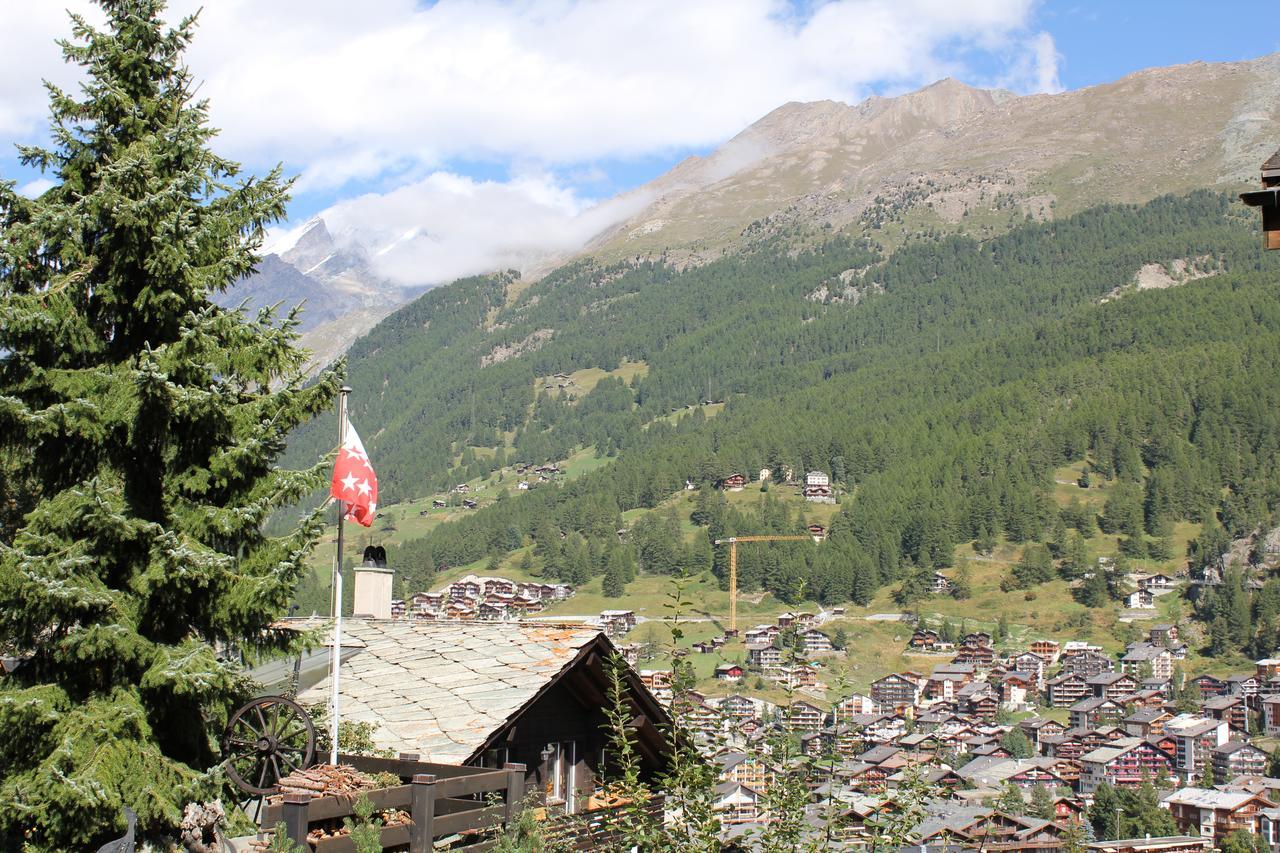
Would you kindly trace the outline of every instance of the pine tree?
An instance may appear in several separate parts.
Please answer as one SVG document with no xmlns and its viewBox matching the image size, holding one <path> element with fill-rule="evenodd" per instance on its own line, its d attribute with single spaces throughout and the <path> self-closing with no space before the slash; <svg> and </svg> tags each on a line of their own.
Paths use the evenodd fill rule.
<svg viewBox="0 0 1280 853">
<path fill-rule="evenodd" d="M 283 216 L 288 186 L 276 169 L 260 180 L 240 178 L 238 166 L 211 153 L 206 103 L 193 100 L 194 83 L 180 61 L 194 29 L 190 18 L 169 30 L 160 19 L 162 0 L 100 0 L 107 23 L 101 31 L 73 15 L 74 41 L 62 45 L 65 57 L 85 69 L 86 81 L 79 100 L 51 86 L 52 148 L 21 148 L 21 160 L 50 174 L 56 184 L 36 200 L 20 197 L 9 182 L 0 183 L 0 481 L 0 646 L 24 662 L 0 687 L 0 847 L 39 850 L 89 849 L 120 832 L 124 804 L 138 812 L 140 835 L 154 835 L 179 824 L 184 802 L 214 797 L 218 735 L 228 715 L 250 692 L 242 655 L 286 647 L 290 640 L 269 626 L 285 611 L 319 531 L 318 513 L 280 539 L 261 532 L 266 515 L 320 486 L 322 471 L 289 472 L 274 467 L 289 430 L 330 406 L 338 380 L 330 371 L 305 388 L 293 321 L 264 312 L 252 318 L 213 306 L 209 298 L 254 269 L 265 226 Z"/>
<path fill-rule="evenodd" d="M 602 591 L 605 596 L 611 598 L 621 597 L 625 593 L 626 575 L 621 556 L 623 549 L 616 549 L 610 558 L 602 580 Z"/>
</svg>

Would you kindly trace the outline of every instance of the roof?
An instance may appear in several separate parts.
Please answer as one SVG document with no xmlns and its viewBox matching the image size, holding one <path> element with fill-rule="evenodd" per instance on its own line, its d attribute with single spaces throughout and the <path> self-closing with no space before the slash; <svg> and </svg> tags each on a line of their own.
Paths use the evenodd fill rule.
<svg viewBox="0 0 1280 853">
<path fill-rule="evenodd" d="M 343 718 L 375 724 L 374 742 L 377 747 L 417 753 L 426 761 L 462 764 L 474 757 L 494 732 L 539 695 L 593 645 L 605 640 L 598 628 L 540 623 L 344 619 L 344 644 L 349 636 L 364 648 L 343 661 L 340 682 Z M 326 701 L 331 693 L 329 676 L 299 694 L 298 700 L 304 704 Z"/>
<path fill-rule="evenodd" d="M 1278 150 L 1266 161 L 1265 161 L 1262 167 L 1263 170 L 1268 170 L 1280 169 L 1280 150 Z"/>
<path fill-rule="evenodd" d="M 1247 792 L 1212 790 L 1188 787 L 1174 792 L 1164 798 L 1164 802 L 1203 808 L 1223 809 L 1232 811 L 1256 798 L 1267 800 L 1259 795 Z"/>
</svg>

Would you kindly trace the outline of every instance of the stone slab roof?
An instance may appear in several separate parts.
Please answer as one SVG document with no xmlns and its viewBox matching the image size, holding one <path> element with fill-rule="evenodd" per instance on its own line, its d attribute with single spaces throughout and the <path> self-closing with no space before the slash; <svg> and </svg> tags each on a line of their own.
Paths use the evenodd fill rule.
<svg viewBox="0 0 1280 853">
<path fill-rule="evenodd" d="M 418 753 L 422 761 L 452 764 L 466 763 L 491 735 L 577 659 L 582 650 L 602 635 L 598 628 L 542 623 L 343 619 L 343 641 L 364 646 L 348 659 L 344 653 L 340 681 L 342 719 L 372 723 L 377 728 L 373 740 L 379 748 Z M 298 695 L 298 701 L 305 704 L 328 702 L 331 680 L 327 677 Z M 327 619 L 299 626 L 324 628 Z"/>
</svg>

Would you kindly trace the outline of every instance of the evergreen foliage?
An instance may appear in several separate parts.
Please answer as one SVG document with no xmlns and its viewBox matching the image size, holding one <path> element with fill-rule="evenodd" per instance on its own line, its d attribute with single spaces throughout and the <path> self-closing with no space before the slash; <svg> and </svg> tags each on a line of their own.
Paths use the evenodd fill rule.
<svg viewBox="0 0 1280 853">
<path fill-rule="evenodd" d="M 1049 226 L 1030 224 L 983 245 L 960 239 L 911 244 L 862 275 L 886 289 L 856 306 L 809 304 L 799 297 L 862 251 L 843 242 L 778 261 L 769 247 L 682 273 L 649 264 L 604 272 L 589 266 L 566 268 L 530 288 L 497 315 L 519 325 L 524 314 L 555 310 L 565 322 L 538 352 L 495 365 L 512 371 L 526 357 L 535 376 L 579 367 L 638 315 L 658 325 L 653 340 L 617 352 L 617 358 L 645 358 L 650 373 L 632 383 L 631 412 L 643 426 L 617 434 L 617 457 L 608 467 L 571 482 L 528 492 L 439 527 L 392 556 L 416 588 L 430 583 L 424 563 L 466 564 L 500 551 L 511 527 L 532 539 L 550 577 L 581 578 L 604 572 L 575 557 L 574 535 L 613 548 L 623 511 L 654 507 L 690 480 L 700 485 L 693 518 L 709 539 L 742 533 L 799 533 L 803 520 L 766 492 L 755 506 L 730 505 L 708 485 L 732 471 L 821 468 L 839 455 L 856 490 L 831 522 L 825 544 L 779 543 L 739 552 L 739 581 L 744 590 L 765 589 L 791 604 L 801 592 L 820 601 L 867 603 L 885 584 L 899 586 L 904 602 L 918 598 L 926 573 L 950 564 L 956 544 L 972 541 L 981 550 L 1000 536 L 1032 545 L 1014 583 L 1031 586 L 1051 574 L 1087 574 L 1088 553 L 1071 530 L 1096 530 L 1096 519 L 1082 504 L 1061 515 L 1049 495 L 1054 468 L 1087 457 L 1093 478 L 1111 478 L 1121 493 L 1107 518 L 1148 546 L 1147 505 L 1161 532 L 1174 520 L 1202 521 L 1233 536 L 1268 520 L 1280 489 L 1280 422 L 1272 407 L 1280 398 L 1268 371 L 1280 365 L 1280 314 L 1271 295 L 1276 259 L 1258 256 L 1251 224 L 1233 220 L 1221 196 L 1199 193 L 1137 207 L 1104 207 Z M 636 523 L 624 548 L 651 574 L 711 570 L 724 582 L 725 556 L 700 538 L 690 543 L 673 516 L 648 512 Z M 1227 272 L 1177 289 L 1137 293 L 1101 305 L 1098 299 L 1149 259 L 1213 254 Z M 707 420 L 699 409 L 672 420 L 658 416 L 702 396 L 709 364 L 715 386 L 736 393 L 720 416 Z M 394 360 L 419 351 L 414 340 L 374 336 L 382 349 L 360 368 L 384 375 Z M 1076 593 L 1098 607 L 1124 595 L 1123 574 L 1117 569 Z M 663 330 L 678 320 L 667 308 L 693 299 L 714 333 L 681 324 L 689 339 Z M 587 300 L 608 318 L 607 332 L 569 317 Z M 548 414 L 537 433 L 548 438 L 574 417 Z M 777 319 L 790 301 L 810 320 L 791 327 Z M 719 385 L 714 369 L 735 377 L 740 364 L 755 364 L 749 376 Z M 544 400 L 532 406 L 535 414 L 586 403 Z M 390 431 L 380 441 L 419 443 L 418 436 Z M 700 292 L 737 325 L 730 334 Z M 416 453 L 417 483 L 434 477 Z M 1216 542 L 1206 541 L 1197 552 L 1212 560 Z M 451 374 L 486 376 L 461 363 Z M 555 342 L 573 340 L 572 358 Z M 614 314 L 615 299 L 635 313 Z"/>
<path fill-rule="evenodd" d="M 218 796 L 217 737 L 230 711 L 251 693 L 242 665 L 244 656 L 288 645 L 269 625 L 285 611 L 319 527 L 314 515 L 278 539 L 260 532 L 267 515 L 318 487 L 319 470 L 285 471 L 275 466 L 287 432 L 329 406 L 338 384 L 332 372 L 305 388 L 292 320 L 218 309 L 209 298 L 252 270 L 265 226 L 283 215 L 287 186 L 277 169 L 262 179 L 242 178 L 238 166 L 211 153 L 207 110 L 180 59 L 192 35 L 193 19 L 167 29 L 159 0 L 100 0 L 107 24 L 100 30 L 73 15 L 74 40 L 63 44 L 65 58 L 83 68 L 87 78 L 79 98 L 49 85 L 53 146 L 21 148 L 21 160 L 50 174 L 56 184 L 37 199 L 22 198 L 8 181 L 0 185 L 0 646 L 23 662 L 0 690 L 0 846 L 45 850 L 87 849 L 118 833 L 122 805 L 137 811 L 140 835 L 155 835 L 179 824 L 184 803 Z"/>
</svg>

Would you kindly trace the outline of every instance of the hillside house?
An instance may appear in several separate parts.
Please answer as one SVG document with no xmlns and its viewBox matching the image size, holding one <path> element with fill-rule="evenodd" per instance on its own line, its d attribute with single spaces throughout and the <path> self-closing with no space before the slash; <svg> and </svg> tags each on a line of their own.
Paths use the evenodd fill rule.
<svg viewBox="0 0 1280 853">
<path fill-rule="evenodd" d="M 761 817 L 760 795 L 755 789 L 734 781 L 725 781 L 715 785 L 713 808 L 719 814 L 721 823 L 727 826 L 756 823 Z"/>
<path fill-rule="evenodd" d="M 1161 623 L 1149 627 L 1148 638 L 1149 642 L 1155 645 L 1169 646 L 1178 642 L 1179 634 L 1177 626 L 1171 623 Z"/>
<path fill-rule="evenodd" d="M 1181 831 L 1212 839 L 1216 846 L 1235 830 L 1243 830 L 1258 835 L 1261 830 L 1261 811 L 1276 805 L 1262 795 L 1243 792 L 1230 792 L 1197 788 L 1184 788 L 1165 797 L 1163 801 Z"/>
<path fill-rule="evenodd" d="M 1054 640 L 1041 640 L 1033 641 L 1029 647 L 1029 651 L 1039 656 L 1045 661 L 1047 665 L 1051 666 L 1057 663 L 1061 653 L 1061 647 L 1059 643 Z"/>
<path fill-rule="evenodd" d="M 1168 680 L 1172 675 L 1174 657 L 1165 645 L 1143 642 L 1130 644 L 1120 662 L 1121 671 L 1140 677 L 1144 675 L 1144 670 L 1149 669 L 1149 676 Z"/>
<path fill-rule="evenodd" d="M 1080 793 L 1091 794 L 1104 782 L 1116 788 L 1138 788 L 1143 782 L 1158 778 L 1161 774 L 1170 772 L 1173 764 L 1172 756 L 1140 738 L 1122 738 L 1102 747 L 1096 748 L 1081 757 Z"/>
<path fill-rule="evenodd" d="M 806 501 L 824 503 L 834 503 L 834 493 L 827 474 L 819 471 L 811 471 L 806 474 L 805 482 L 802 493 Z"/>
<path fill-rule="evenodd" d="M 914 708 L 918 702 L 921 694 L 923 680 L 917 673 L 891 673 L 871 683 L 871 697 L 879 709 L 897 711 Z"/>
<path fill-rule="evenodd" d="M 946 594 L 950 592 L 952 588 L 952 582 L 944 575 L 940 572 L 934 572 L 931 577 L 930 586 L 930 592 L 933 594 Z"/>
<path fill-rule="evenodd" d="M 1086 679 L 1102 672 L 1112 671 L 1115 667 L 1115 663 L 1111 658 L 1098 652 L 1086 649 L 1076 652 L 1063 654 L 1060 660 L 1062 674 L 1076 674 Z"/>
<path fill-rule="evenodd" d="M 1261 682 L 1254 674 L 1234 674 L 1225 679 L 1226 695 L 1248 697 L 1257 695 L 1260 691 Z"/>
<path fill-rule="evenodd" d="M 1032 675 L 1034 682 L 1034 689 L 1038 690 L 1043 683 L 1046 665 L 1045 659 L 1035 653 L 1027 651 L 1016 654 L 1010 660 L 1010 664 L 1014 670 L 1028 673 Z"/>
<path fill-rule="evenodd" d="M 1143 589 L 1139 589 L 1130 593 L 1126 596 L 1125 603 L 1127 608 L 1132 610 L 1139 609 L 1154 609 L 1155 605 L 1154 596 L 1149 590 Z"/>
<path fill-rule="evenodd" d="M 782 665 L 782 651 L 769 642 L 764 643 L 752 643 L 747 645 L 748 664 L 765 671 L 777 668 Z"/>
<path fill-rule="evenodd" d="M 1132 676 L 1122 672 L 1103 672 L 1086 679 L 1086 684 L 1090 690 L 1090 695 L 1094 698 L 1103 698 L 1118 699 L 1134 692 L 1137 688 L 1137 680 Z"/>
<path fill-rule="evenodd" d="M 829 652 L 833 650 L 831 638 L 823 632 L 815 628 L 809 628 L 797 634 L 797 642 L 799 650 L 806 654 Z"/>
<path fill-rule="evenodd" d="M 1193 683 L 1198 687 L 1202 696 L 1207 698 L 1216 696 L 1225 695 L 1227 688 L 1224 680 L 1210 674 L 1205 673 L 1196 676 L 1190 680 Z"/>
<path fill-rule="evenodd" d="M 714 677 L 718 680 L 725 681 L 731 683 L 736 683 L 740 681 L 744 674 L 743 666 L 732 663 L 726 663 L 715 666 Z"/>
<path fill-rule="evenodd" d="M 1157 596 L 1165 593 L 1174 591 L 1177 587 L 1177 583 L 1174 578 L 1162 573 L 1155 573 L 1155 574 L 1139 577 L 1137 580 L 1137 585 L 1140 589 L 1144 589 Z"/>
<path fill-rule="evenodd" d="M 821 709 L 810 703 L 801 700 L 793 702 L 783 713 L 783 723 L 790 731 L 816 731 L 821 729 L 824 715 Z"/>
<path fill-rule="evenodd" d="M 718 707 L 720 712 L 731 719 L 738 720 L 753 718 L 759 714 L 758 701 L 738 694 L 734 694 L 720 700 Z"/>
<path fill-rule="evenodd" d="M 339 686 L 345 717 L 372 724 L 376 748 L 417 754 L 425 761 L 447 764 L 500 767 L 507 761 L 527 765 L 526 787 L 551 809 L 579 812 L 602 780 L 601 753 L 607 742 L 603 730 L 609 682 L 606 663 L 616 650 L 600 630 L 522 623 L 395 621 L 352 618 L 343 621 L 343 677 Z M 647 776 L 666 768 L 669 748 L 660 728 L 671 724 L 669 715 L 630 668 L 623 671 L 624 689 L 635 719 L 638 750 Z M 330 694 L 326 654 L 314 657 L 315 665 L 300 673 L 299 702 L 324 703 Z M 287 624 L 300 630 L 323 629 L 329 620 L 290 620 Z"/>
<path fill-rule="evenodd" d="M 1173 718 L 1172 714 L 1160 707 L 1138 708 L 1123 719 L 1122 726 L 1126 733 L 1132 736 L 1146 738 L 1163 735 L 1165 723 Z"/>
<path fill-rule="evenodd" d="M 937 648 L 941 642 L 940 633 L 931 629 L 916 629 L 909 640 L 908 644 L 910 648 L 924 650 L 933 650 Z"/>
<path fill-rule="evenodd" d="M 1201 704 L 1201 709 L 1205 716 L 1215 720 L 1226 722 L 1229 728 L 1237 732 L 1247 732 L 1249 727 L 1249 709 L 1245 696 L 1218 696 L 1207 700 Z"/>
<path fill-rule="evenodd" d="M 1202 774 L 1206 763 L 1211 760 L 1213 750 L 1227 742 L 1229 738 L 1229 728 L 1227 722 L 1190 714 L 1182 714 L 1165 723 L 1165 735 L 1176 739 L 1175 766 L 1185 779 Z"/>
<path fill-rule="evenodd" d="M 623 635 L 634 629 L 638 622 L 636 615 L 632 610 L 606 610 L 601 612 L 598 621 L 601 628 L 611 637 Z"/>
<path fill-rule="evenodd" d="M 1125 715 L 1123 706 L 1113 700 L 1105 698 L 1086 698 L 1069 707 L 1070 718 L 1069 723 L 1071 728 L 1096 729 L 1104 726 L 1113 726 L 1118 725 Z"/>
<path fill-rule="evenodd" d="M 737 472 L 729 475 L 721 480 L 719 486 L 722 491 L 741 491 L 745 488 L 746 482 L 746 476 Z"/>
<path fill-rule="evenodd" d="M 827 534 L 826 529 L 823 525 L 814 523 L 807 526 L 807 531 L 815 543 L 820 543 L 826 540 Z"/>
<path fill-rule="evenodd" d="M 874 714 L 877 710 L 875 700 L 868 696 L 856 692 L 839 701 L 833 708 L 837 723 L 841 722 L 853 715 Z"/>
<path fill-rule="evenodd" d="M 1264 732 L 1269 737 L 1275 737 L 1280 736 L 1280 695 L 1268 695 L 1260 698 L 1263 715 Z"/>
<path fill-rule="evenodd" d="M 1264 776 L 1266 771 L 1269 757 L 1265 751 L 1245 741 L 1233 740 L 1213 749 L 1211 759 L 1215 779 L 1232 780 L 1240 776 Z"/>
</svg>

